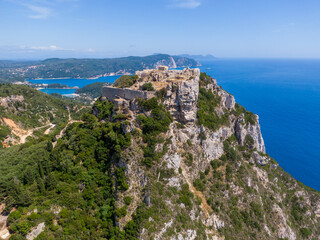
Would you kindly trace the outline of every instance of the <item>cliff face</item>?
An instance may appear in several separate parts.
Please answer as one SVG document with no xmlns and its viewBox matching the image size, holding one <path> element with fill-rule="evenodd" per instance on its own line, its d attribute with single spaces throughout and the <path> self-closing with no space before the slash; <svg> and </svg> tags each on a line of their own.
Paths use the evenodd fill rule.
<svg viewBox="0 0 320 240">
<path fill-rule="evenodd" d="M 158 99 L 171 114 L 173 118 L 168 130 L 158 136 L 163 140 L 157 142 L 155 150 L 161 157 L 146 169 L 141 162 L 145 155 L 145 147 L 139 148 L 143 144 L 149 144 L 138 137 L 133 140 L 134 144 L 124 154 L 118 166 L 124 166 L 130 187 L 126 193 L 119 194 L 118 201 L 119 207 L 123 206 L 123 198 L 130 195 L 134 200 L 127 217 L 118 219 L 119 228 L 124 227 L 135 213 L 138 206 L 145 205 L 152 213 L 144 222 L 139 233 L 140 239 L 300 239 L 304 238 L 313 239 L 319 238 L 319 207 L 319 194 L 303 186 L 282 170 L 275 161 L 266 154 L 264 142 L 261 134 L 258 116 L 248 112 L 236 103 L 234 97 L 218 86 L 216 80 L 203 74 L 198 70 L 193 70 L 192 76 L 182 81 L 170 81 L 162 90 L 162 96 Z M 141 115 L 152 117 L 154 113 L 131 100 L 122 102 L 118 105 L 117 113 L 130 113 L 131 117 L 125 128 L 128 133 L 143 128 L 136 116 Z M 144 79 L 155 81 L 144 75 Z M 161 78 L 161 82 L 166 82 L 166 78 Z M 211 115 L 217 116 L 211 119 Z"/>
</svg>

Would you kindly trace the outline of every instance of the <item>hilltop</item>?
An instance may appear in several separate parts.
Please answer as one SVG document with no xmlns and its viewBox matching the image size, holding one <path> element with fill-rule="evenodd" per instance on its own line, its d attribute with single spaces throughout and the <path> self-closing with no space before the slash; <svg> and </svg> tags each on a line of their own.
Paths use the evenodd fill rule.
<svg viewBox="0 0 320 240">
<path fill-rule="evenodd" d="M 29 143 L 0 150 L 0 195 L 3 205 L 2 223 L 9 225 L 2 231 L 9 231 L 13 239 L 29 239 L 35 235 L 39 239 L 206 239 L 218 240 L 223 239 L 318 239 L 320 235 L 320 194 L 297 181 L 282 169 L 274 159 L 267 154 L 260 128 L 259 117 L 236 103 L 234 97 L 219 86 L 216 80 L 197 69 L 169 70 L 165 66 L 154 69 L 137 71 L 135 75 L 122 77 L 115 82 L 113 87 L 103 87 L 103 96 L 96 101 L 91 110 L 83 114 L 80 121 L 68 124 L 59 139 L 47 137 L 33 140 Z"/>
</svg>

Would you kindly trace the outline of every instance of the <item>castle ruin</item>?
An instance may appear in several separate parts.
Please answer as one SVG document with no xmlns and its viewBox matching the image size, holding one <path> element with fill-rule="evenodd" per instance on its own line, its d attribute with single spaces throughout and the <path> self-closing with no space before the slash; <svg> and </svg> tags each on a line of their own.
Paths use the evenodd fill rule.
<svg viewBox="0 0 320 240">
<path fill-rule="evenodd" d="M 177 84 L 179 85 L 184 82 L 187 82 L 200 76 L 200 69 L 192 69 L 186 68 L 182 70 L 170 70 L 165 66 L 160 66 L 156 69 L 149 69 L 141 71 L 136 71 L 135 75 L 137 75 L 138 79 L 131 87 L 127 88 L 119 88 L 108 86 L 103 87 L 102 93 L 102 97 L 104 97 L 110 101 L 113 101 L 118 98 L 127 100 L 131 100 L 136 98 L 147 99 L 151 98 L 155 96 L 155 92 L 161 89 L 165 88 L 169 85 Z M 156 91 L 142 91 L 142 85 L 150 82 L 155 90 Z"/>
</svg>

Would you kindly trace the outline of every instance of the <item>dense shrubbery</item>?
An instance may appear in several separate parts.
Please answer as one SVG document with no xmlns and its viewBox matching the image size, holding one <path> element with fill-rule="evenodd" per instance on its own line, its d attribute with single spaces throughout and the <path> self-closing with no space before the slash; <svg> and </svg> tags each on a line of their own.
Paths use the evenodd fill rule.
<svg viewBox="0 0 320 240">
<path fill-rule="evenodd" d="M 148 144 L 144 149 L 144 164 L 150 167 L 153 161 L 159 159 L 159 155 L 155 151 L 155 145 L 159 142 L 158 133 L 165 132 L 169 130 L 169 126 L 172 121 L 172 117 L 169 112 L 165 109 L 163 105 L 159 104 L 157 98 L 153 98 L 146 100 L 140 100 L 140 104 L 143 109 L 147 111 L 151 111 L 151 115 L 147 116 L 141 113 L 137 118 L 141 126 L 143 134 L 143 141 Z"/>
<path fill-rule="evenodd" d="M 98 101 L 95 106 L 102 113 L 98 119 L 93 115 L 87 113 L 82 117 L 87 123 L 76 123 L 69 126 L 66 131 L 66 136 L 58 141 L 57 147 L 53 148 L 51 142 L 45 138 L 39 139 L 28 145 L 23 145 L 0 151 L 1 160 L 5 159 L 7 164 L 16 164 L 11 173 L 1 174 L 0 182 L 1 188 L 6 190 L 0 193 L 0 197 L 5 200 L 8 212 L 13 206 L 19 209 L 8 216 L 14 239 L 24 235 L 34 226 L 45 221 L 49 229 L 42 234 L 42 239 L 56 239 L 62 236 L 69 239 L 89 238 L 96 239 L 102 238 L 107 239 L 125 239 L 125 232 L 120 232 L 115 223 L 116 217 L 123 217 L 126 213 L 126 207 L 116 209 L 115 204 L 115 191 L 126 191 L 129 187 L 125 180 L 124 168 L 113 167 L 114 163 L 121 153 L 122 149 L 127 148 L 131 143 L 130 134 L 124 134 L 121 129 L 121 123 L 106 122 L 99 123 L 98 120 L 111 114 L 112 106 L 108 103 Z M 61 206 L 62 209 L 57 218 L 50 209 L 53 206 Z M 28 216 L 27 212 L 37 207 L 37 213 Z M 57 227 L 53 223 L 54 217 L 59 221 Z M 126 203 L 130 205 L 131 199 L 126 199 Z M 6 166 L 0 170 L 11 169 Z"/>
<path fill-rule="evenodd" d="M 113 113 L 114 108 L 114 104 L 113 103 L 108 101 L 109 100 L 101 101 L 101 99 L 99 99 L 94 103 L 93 107 L 97 110 L 98 114 L 97 116 L 99 120 L 106 120 L 110 118 Z"/>
<path fill-rule="evenodd" d="M 203 87 L 207 85 L 211 82 L 211 77 L 206 74 L 205 72 L 201 72 L 200 75 L 200 80 L 199 84 L 200 82 L 200 87 Z"/>
<path fill-rule="evenodd" d="M 2 141 L 6 136 L 10 134 L 11 131 L 10 131 L 9 127 L 0 125 L 0 141 Z M 2 146 L 3 145 L 0 145 L 0 149 Z"/>
<path fill-rule="evenodd" d="M 256 119 L 255 115 L 251 112 L 248 111 L 242 106 L 237 103 L 235 105 L 235 110 L 232 112 L 237 116 L 241 115 L 239 114 L 244 114 L 244 118 L 246 123 L 250 123 L 250 124 L 254 125 L 256 121 Z"/>
<path fill-rule="evenodd" d="M 155 91 L 155 89 L 153 87 L 152 83 L 150 82 L 146 83 L 145 82 L 142 86 L 142 90 L 145 91 Z"/>
<path fill-rule="evenodd" d="M 205 126 L 212 130 L 216 130 L 222 125 L 226 125 L 229 123 L 227 114 L 225 114 L 220 117 L 216 113 L 215 109 L 220 102 L 220 97 L 216 95 L 209 90 L 208 91 L 204 88 L 200 88 L 199 93 L 199 97 L 197 105 L 198 106 L 198 110 L 197 114 L 198 124 L 201 125 Z"/>
<path fill-rule="evenodd" d="M 190 208 L 192 208 L 192 202 L 193 194 L 190 192 L 188 184 L 183 184 L 181 187 L 180 196 L 178 200 L 178 203 L 182 203 L 186 206 Z"/>
<path fill-rule="evenodd" d="M 89 84 L 79 89 L 77 89 L 75 93 L 78 94 L 85 94 L 90 97 L 92 98 L 96 98 L 101 96 L 102 92 L 102 90 L 103 86 L 107 85 L 111 85 L 110 83 L 98 82 L 94 82 L 96 83 Z"/>
<path fill-rule="evenodd" d="M 132 86 L 138 78 L 138 76 L 137 75 L 131 76 L 127 75 L 126 75 L 119 77 L 113 84 L 114 87 L 123 88 L 127 88 Z"/>
</svg>

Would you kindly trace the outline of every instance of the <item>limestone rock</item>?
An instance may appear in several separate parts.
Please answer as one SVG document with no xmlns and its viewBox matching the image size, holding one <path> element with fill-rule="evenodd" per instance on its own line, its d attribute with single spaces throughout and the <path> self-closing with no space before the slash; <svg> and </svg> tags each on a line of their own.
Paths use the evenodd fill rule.
<svg viewBox="0 0 320 240">
<path fill-rule="evenodd" d="M 172 155 L 167 154 L 169 155 L 164 156 L 164 161 L 167 161 L 168 165 L 168 168 L 172 168 L 177 169 L 180 167 L 181 158 L 180 158 L 179 154 L 176 153 Z"/>
<path fill-rule="evenodd" d="M 223 149 L 223 141 L 230 137 L 233 133 L 232 129 L 228 127 L 221 127 L 223 128 L 219 128 L 216 132 L 211 133 L 207 131 L 208 133 L 206 136 L 206 141 L 205 139 L 202 143 L 202 148 L 207 159 L 216 159 L 221 157 L 224 152 Z M 216 147 L 211 147 L 214 146 Z"/>
<path fill-rule="evenodd" d="M 249 135 L 253 138 L 254 142 L 254 146 L 257 150 L 257 151 L 265 153 L 265 147 L 260 128 L 259 119 L 258 115 L 254 115 L 256 116 L 256 120 L 254 126 L 250 123 L 245 123 L 244 116 L 242 113 L 236 121 L 235 126 L 235 135 L 240 145 L 243 145 L 247 134 Z"/>
<path fill-rule="evenodd" d="M 277 222 L 278 226 L 278 228 L 276 231 L 277 234 L 279 238 L 291 240 L 293 240 L 297 239 L 296 234 L 295 234 L 287 223 L 288 219 L 285 215 L 281 208 L 277 205 L 275 204 L 272 209 L 272 211 L 274 215 L 274 221 Z"/>
<path fill-rule="evenodd" d="M 197 73 L 197 74 L 196 78 L 181 83 L 178 90 L 177 99 L 178 107 L 180 111 L 179 114 L 180 112 L 179 120 L 186 123 L 187 122 L 194 122 L 196 118 L 197 111 L 197 107 L 196 104 L 198 99 L 199 89 L 199 85 L 200 69 Z"/>
<path fill-rule="evenodd" d="M 35 239 L 38 235 L 44 231 L 45 227 L 45 223 L 43 222 L 44 223 L 40 223 L 37 227 L 33 228 L 29 234 L 27 234 L 26 238 L 27 240 L 31 240 Z"/>
<path fill-rule="evenodd" d="M 0 239 L 3 239 L 4 240 L 9 238 L 10 236 L 9 230 L 8 230 L 7 226 L 7 222 L 8 216 L 6 216 L 0 215 Z"/>
<path fill-rule="evenodd" d="M 13 95 L 5 97 L 0 97 L 0 106 L 7 107 L 8 107 L 10 103 L 21 102 L 25 101 L 24 100 L 24 97 L 21 95 Z"/>
<path fill-rule="evenodd" d="M 263 166 L 265 166 L 268 162 L 268 157 L 266 156 L 261 156 L 258 152 L 254 152 L 253 154 L 253 158 L 254 158 L 256 164 Z"/>
</svg>

